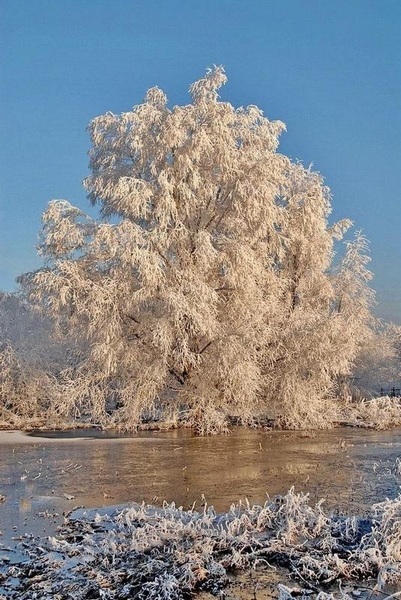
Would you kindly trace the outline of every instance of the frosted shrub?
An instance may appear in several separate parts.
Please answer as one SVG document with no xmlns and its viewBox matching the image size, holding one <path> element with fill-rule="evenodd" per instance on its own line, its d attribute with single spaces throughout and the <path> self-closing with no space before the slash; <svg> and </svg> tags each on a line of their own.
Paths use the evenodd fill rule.
<svg viewBox="0 0 401 600">
<path fill-rule="evenodd" d="M 138 593 L 137 598 L 140 600 L 144 599 L 149 600 L 169 600 L 172 598 L 179 600 L 183 600 L 184 596 L 180 591 L 180 584 L 174 576 L 169 574 L 165 574 L 155 578 L 155 581 L 144 584 L 142 588 Z"/>
<path fill-rule="evenodd" d="M 358 402 L 352 402 L 347 404 L 343 410 L 343 418 L 347 421 L 354 422 L 358 422 L 362 425 L 371 427 L 376 429 L 383 430 L 401 425 L 401 399 L 399 398 L 385 396 L 371 399 L 364 399 Z"/>
<path fill-rule="evenodd" d="M 401 561 L 401 496 L 395 500 L 387 500 L 372 507 L 373 517 L 373 525 L 372 532 L 366 542 L 368 546 L 367 552 L 368 556 L 375 556 L 380 571 L 382 571 L 382 579 L 385 581 L 399 581 L 400 577 L 399 568 Z M 370 554 L 369 549 L 370 545 L 377 549 L 377 554 Z"/>
<path fill-rule="evenodd" d="M 267 500 L 263 506 L 235 505 L 225 514 L 217 515 L 212 508 L 205 508 L 203 512 L 186 511 L 171 504 L 159 509 L 143 505 L 134 505 L 119 511 L 111 509 L 101 516 L 93 510 L 67 522 L 56 537 L 43 544 L 31 543 L 31 560 L 9 570 L 9 576 L 20 577 L 20 585 L 13 589 L 6 578 L 5 583 L 10 599 L 28 600 L 36 594 L 47 600 L 63 585 L 63 592 L 77 599 L 87 598 L 89 593 L 95 597 L 120 598 L 138 597 L 144 600 L 159 598 L 174 600 L 188 598 L 196 591 L 207 590 L 216 594 L 227 584 L 228 574 L 239 569 L 258 568 L 264 563 L 266 570 L 277 564 L 285 567 L 306 586 L 310 582 L 315 595 L 308 594 L 308 598 L 348 598 L 341 590 L 341 580 L 356 587 L 362 578 L 376 578 L 376 587 L 381 590 L 387 584 L 401 584 L 401 497 L 374 505 L 366 519 L 334 517 L 325 513 L 321 502 L 311 506 L 306 495 L 290 490 L 286 495 Z M 279 596 L 286 599 L 292 591 L 284 585 L 279 588 Z"/>
</svg>

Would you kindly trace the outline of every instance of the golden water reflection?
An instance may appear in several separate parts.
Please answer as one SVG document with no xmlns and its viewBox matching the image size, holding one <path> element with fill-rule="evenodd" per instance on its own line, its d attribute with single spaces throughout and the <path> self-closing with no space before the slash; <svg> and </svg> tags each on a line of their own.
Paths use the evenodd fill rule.
<svg viewBox="0 0 401 600">
<path fill-rule="evenodd" d="M 267 495 L 284 494 L 293 485 L 297 491 L 309 492 L 312 500 L 326 497 L 326 507 L 360 515 L 373 502 L 397 495 L 401 481 L 392 468 L 396 459 L 401 456 L 401 431 L 378 432 L 355 429 L 341 429 L 311 433 L 250 430 L 238 428 L 229 435 L 198 438 L 187 431 L 155 433 L 146 432 L 130 438 L 108 439 L 102 433 L 96 438 L 77 438 L 53 440 L 36 437 L 13 444 L 0 442 L 0 494 L 6 495 L 6 501 L 0 504 L 0 530 L 4 531 L 0 541 L 4 546 L 13 538 L 28 532 L 50 535 L 62 520 L 62 513 L 78 506 L 90 507 L 125 503 L 131 501 L 159 504 L 173 501 L 187 508 L 195 503 L 199 507 L 206 501 L 220 511 L 227 510 L 231 504 L 247 498 L 253 503 L 263 503 Z"/>
</svg>

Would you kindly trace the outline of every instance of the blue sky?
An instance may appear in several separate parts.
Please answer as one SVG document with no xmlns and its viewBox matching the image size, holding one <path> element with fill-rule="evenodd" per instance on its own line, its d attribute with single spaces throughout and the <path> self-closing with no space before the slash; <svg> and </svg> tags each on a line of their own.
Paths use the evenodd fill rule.
<svg viewBox="0 0 401 600">
<path fill-rule="evenodd" d="M 88 135 L 85 128 L 92 118 L 109 110 L 122 113 L 141 101 L 147 89 L 156 84 L 166 92 L 172 105 L 189 102 L 188 85 L 203 75 L 205 68 L 214 64 L 224 64 L 230 81 L 220 95 L 236 106 L 256 103 L 269 118 L 285 121 L 288 131 L 283 135 L 280 151 L 320 170 L 333 193 L 333 220 L 349 216 L 371 241 L 372 267 L 379 305 L 377 311 L 381 317 L 401 323 L 401 49 L 401 1 L 395 0 L 5 0 L 0 1 L 0 83 L 2 91 L 0 102 L 1 147 L 0 156 L 0 289 L 13 290 L 15 276 L 41 265 L 34 251 L 42 213 L 50 199 L 65 198 L 85 209 L 89 207 L 81 183 L 87 172 Z"/>
</svg>

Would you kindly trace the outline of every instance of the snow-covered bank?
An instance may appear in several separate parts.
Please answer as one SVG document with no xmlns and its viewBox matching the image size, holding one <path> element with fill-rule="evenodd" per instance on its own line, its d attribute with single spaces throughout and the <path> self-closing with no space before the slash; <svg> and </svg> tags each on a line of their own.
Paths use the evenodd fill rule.
<svg viewBox="0 0 401 600">
<path fill-rule="evenodd" d="M 59 444 L 62 443 L 70 444 L 75 440 L 85 441 L 86 440 L 93 440 L 110 442 L 111 440 L 115 443 L 124 443 L 128 438 L 132 444 L 136 441 L 142 443 L 149 441 L 153 444 L 158 442 L 158 440 L 145 435 L 138 436 L 130 435 L 125 436 L 111 433 L 103 432 L 90 428 L 80 429 L 78 436 L 77 430 L 71 428 L 70 430 L 50 431 L 52 432 L 36 430 L 33 433 L 19 430 L 0 430 L 0 446 L 5 445 Z"/>
<path fill-rule="evenodd" d="M 401 584 L 401 497 L 375 504 L 363 520 L 355 516 L 341 517 L 326 513 L 322 501 L 312 505 L 307 494 L 297 494 L 292 488 L 286 495 L 269 498 L 264 505 L 233 505 L 227 513 L 217 515 L 213 508 L 204 507 L 203 511 L 185 510 L 172 504 L 159 509 L 149 506 L 134 504 L 126 507 L 74 512 L 57 534 L 40 543 L 36 540 L 26 540 L 26 550 L 29 558 L 25 563 L 9 568 L 2 585 L 10 600 L 103 598 L 112 599 L 137 598 L 141 600 L 159 599 L 176 600 L 190 598 L 194 592 L 204 591 L 219 596 L 227 583 L 229 573 L 250 568 L 268 569 L 278 565 L 287 569 L 309 593 L 310 598 L 318 596 L 321 591 L 343 594 L 341 581 L 357 588 L 365 578 L 375 579 L 377 591 Z M 287 590 L 281 586 L 279 593 L 285 596 Z"/>
<path fill-rule="evenodd" d="M 67 438 L 73 437 L 79 431 L 78 437 L 111 437 L 118 439 L 125 437 L 134 437 L 137 433 L 171 431 L 176 429 L 191 431 L 199 435 L 199 429 L 190 427 L 185 419 L 166 420 L 162 418 L 140 423 L 135 429 L 121 428 L 115 423 L 110 422 L 102 425 L 83 420 L 65 419 L 54 419 L 54 415 L 47 415 L 45 411 L 40 419 L 21 418 L 7 421 L 0 419 L 0 444 L 17 442 L 22 443 L 29 441 L 29 432 L 34 432 L 34 437 L 41 437 L 41 431 L 45 440 L 50 440 L 56 436 L 58 440 L 63 439 L 62 434 Z M 345 399 L 333 399 L 330 407 L 331 421 L 318 424 L 314 427 L 291 427 L 287 429 L 280 416 L 275 419 L 260 415 L 252 419 L 252 429 L 257 428 L 264 430 L 272 429 L 283 431 L 293 430 L 308 431 L 335 429 L 339 427 L 358 427 L 366 429 L 387 430 L 401 427 L 401 397 L 380 396 L 371 398 L 363 398 L 359 400 Z M 230 433 L 232 429 L 241 425 L 241 420 L 237 417 L 227 420 L 223 433 Z M 217 428 L 209 433 L 220 433 Z M 50 437 L 49 432 L 55 433 Z M 19 431 L 20 437 L 16 439 Z"/>
</svg>

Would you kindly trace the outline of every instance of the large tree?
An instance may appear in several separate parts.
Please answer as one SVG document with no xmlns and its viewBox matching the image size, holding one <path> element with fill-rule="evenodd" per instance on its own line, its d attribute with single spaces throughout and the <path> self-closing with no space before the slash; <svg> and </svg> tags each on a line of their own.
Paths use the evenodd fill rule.
<svg viewBox="0 0 401 600">
<path fill-rule="evenodd" d="M 230 414 L 246 422 L 261 414 L 272 414 L 291 426 L 322 425 L 328 418 L 327 403 L 338 375 L 348 371 L 354 353 L 342 345 L 341 357 L 335 352 L 340 334 L 333 281 L 329 273 L 333 257 L 333 239 L 348 223 L 329 228 L 330 196 L 319 175 L 277 152 L 279 134 L 285 129 L 281 122 L 268 120 L 256 106 L 235 109 L 231 104 L 219 101 L 217 90 L 227 81 L 223 68 L 215 68 L 190 87 L 192 103 L 168 109 L 165 95 L 158 87 L 148 91 L 144 103 L 121 115 L 108 113 L 91 121 L 90 177 L 84 182 L 92 203 L 100 206 L 100 220 L 96 222 L 66 201 L 52 201 L 44 215 L 41 247 L 46 266 L 22 279 L 31 296 L 51 313 L 59 335 L 86 338 L 89 350 L 64 376 L 66 409 L 87 410 L 96 421 L 111 418 L 129 428 L 151 414 L 177 417 L 177 413 L 204 432 L 223 428 Z"/>
</svg>

